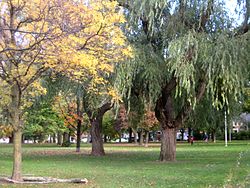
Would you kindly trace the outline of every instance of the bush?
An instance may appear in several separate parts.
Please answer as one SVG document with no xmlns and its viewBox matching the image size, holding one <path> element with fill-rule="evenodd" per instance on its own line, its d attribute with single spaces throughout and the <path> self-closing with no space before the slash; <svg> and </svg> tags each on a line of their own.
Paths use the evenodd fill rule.
<svg viewBox="0 0 250 188">
<path fill-rule="evenodd" d="M 241 131 L 237 133 L 232 133 L 232 139 L 235 140 L 249 140 L 250 138 L 250 131 Z"/>
<path fill-rule="evenodd" d="M 62 147 L 70 147 L 71 145 L 70 141 L 66 141 L 62 143 Z"/>
</svg>

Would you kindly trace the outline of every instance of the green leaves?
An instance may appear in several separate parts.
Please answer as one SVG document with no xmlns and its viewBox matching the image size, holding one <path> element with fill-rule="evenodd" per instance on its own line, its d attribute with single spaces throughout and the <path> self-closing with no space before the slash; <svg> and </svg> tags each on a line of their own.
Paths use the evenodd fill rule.
<svg viewBox="0 0 250 188">
<path fill-rule="evenodd" d="M 29 109 L 27 115 L 27 117 L 25 123 L 24 133 L 26 136 L 30 136 L 34 137 L 38 136 L 40 137 L 44 137 L 47 135 L 54 134 L 58 132 L 62 132 L 67 129 L 64 125 L 63 119 L 60 117 L 58 113 L 53 110 L 51 105 L 46 103 L 42 103 L 34 108 Z"/>
</svg>

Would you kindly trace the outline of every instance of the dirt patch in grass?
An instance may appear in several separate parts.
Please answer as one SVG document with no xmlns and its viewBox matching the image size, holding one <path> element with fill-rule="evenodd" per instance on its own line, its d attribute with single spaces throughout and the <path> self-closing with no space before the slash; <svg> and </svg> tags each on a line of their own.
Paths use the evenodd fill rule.
<svg viewBox="0 0 250 188">
<path fill-rule="evenodd" d="M 47 150 L 31 151 L 25 152 L 25 154 L 39 156 L 39 155 L 46 156 L 55 156 L 62 155 L 60 156 L 71 155 L 88 155 L 90 154 L 90 150 L 86 150 L 79 152 L 74 151 L 74 150 L 61 149 L 59 150 Z"/>
</svg>

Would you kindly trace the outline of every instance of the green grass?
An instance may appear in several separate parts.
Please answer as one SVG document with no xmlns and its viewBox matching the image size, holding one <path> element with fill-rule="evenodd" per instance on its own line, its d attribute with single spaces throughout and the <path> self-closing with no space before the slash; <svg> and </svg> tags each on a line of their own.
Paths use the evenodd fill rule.
<svg viewBox="0 0 250 188">
<path fill-rule="evenodd" d="M 150 187 L 164 187 L 162 188 L 173 187 L 179 188 L 186 187 L 196 188 L 213 187 L 250 187 L 250 141 L 241 141 L 239 142 L 233 142 L 227 147 L 221 142 L 215 144 L 213 143 L 206 144 L 201 142 L 197 142 L 192 146 L 185 143 L 181 143 L 177 145 L 177 162 L 171 163 L 162 163 L 157 160 L 159 153 L 159 144 L 154 144 L 147 148 L 130 145 L 123 145 L 109 144 L 105 145 L 106 156 L 102 157 L 93 157 L 88 155 L 90 151 L 90 145 L 83 144 L 81 154 L 75 154 L 74 147 L 66 148 L 58 147 L 54 145 L 23 145 L 23 174 L 27 174 L 35 176 L 42 176 L 62 178 L 87 178 L 89 181 L 88 185 L 65 184 L 47 185 L 3 185 L 3 187 L 87 187 L 113 188 L 126 187 L 126 188 L 133 187 L 139 188 Z M 12 145 L 0 145 L 0 176 L 10 176 L 12 168 Z"/>
</svg>

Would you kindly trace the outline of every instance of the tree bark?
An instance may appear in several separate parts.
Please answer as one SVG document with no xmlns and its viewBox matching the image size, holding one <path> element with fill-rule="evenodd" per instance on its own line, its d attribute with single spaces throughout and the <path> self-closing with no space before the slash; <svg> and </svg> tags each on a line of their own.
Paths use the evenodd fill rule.
<svg viewBox="0 0 250 188">
<path fill-rule="evenodd" d="M 162 144 L 161 145 L 160 159 L 159 160 L 164 162 L 165 161 L 175 161 L 176 159 L 176 129 L 174 128 L 170 128 L 167 126 L 162 126 L 166 128 L 164 129 L 162 129 L 162 133 L 161 140 Z"/>
<path fill-rule="evenodd" d="M 77 139 L 76 148 L 76 152 L 80 152 L 81 138 L 81 128 L 82 124 L 80 119 L 78 119 L 77 124 Z"/>
<path fill-rule="evenodd" d="M 81 102 L 79 94 L 77 94 L 76 101 L 77 99 L 76 105 L 77 103 L 77 113 L 78 117 L 77 122 L 77 139 L 76 148 L 76 152 L 80 152 L 81 138 L 81 134 L 82 120 L 79 118 L 82 117 L 81 106 Z"/>
<path fill-rule="evenodd" d="M 65 132 L 63 134 L 63 143 L 70 142 L 70 137 L 69 133 Z"/>
<path fill-rule="evenodd" d="M 134 143 L 137 144 L 138 143 L 137 140 L 138 139 L 137 135 L 137 131 L 132 128 L 132 129 L 134 136 Z"/>
<path fill-rule="evenodd" d="M 129 136 L 128 143 L 132 143 L 132 129 L 131 126 L 128 130 L 129 132 Z"/>
<path fill-rule="evenodd" d="M 89 110 L 86 111 L 90 121 L 91 125 L 91 132 L 92 148 L 91 155 L 96 156 L 101 156 L 105 155 L 103 144 L 102 133 L 102 122 L 104 114 L 114 106 L 110 103 L 112 102 L 108 102 L 104 104 L 101 107 L 97 109 L 97 113 L 95 115 L 94 113 L 89 111 Z"/>
<path fill-rule="evenodd" d="M 13 151 L 14 160 L 13 164 L 12 179 L 16 181 L 22 181 L 21 166 L 22 168 L 21 162 L 22 164 L 22 154 L 21 149 L 22 135 L 22 131 L 20 127 L 18 130 L 14 131 L 14 137 L 13 142 L 14 146 Z"/>
<path fill-rule="evenodd" d="M 102 137 L 101 130 L 102 122 L 101 122 L 99 118 L 100 118 L 102 119 L 102 117 L 100 117 L 97 119 L 93 120 L 91 123 L 91 132 L 92 148 L 91 155 L 96 156 L 104 156 L 105 154 L 104 150 Z"/>
<path fill-rule="evenodd" d="M 157 101 L 155 110 L 155 114 L 157 118 L 161 124 L 162 134 L 161 141 L 161 145 L 160 160 L 163 161 L 175 161 L 176 159 L 176 132 L 177 128 L 180 128 L 187 119 L 192 109 L 190 102 L 186 101 L 186 103 L 182 106 L 180 111 L 175 115 L 176 111 L 174 107 L 174 97 L 172 93 L 175 89 L 177 85 L 177 81 L 173 74 L 171 79 L 167 82 L 164 88 L 162 88 L 162 92 L 161 96 Z M 201 78 L 198 83 L 199 83 L 196 89 L 196 101 L 199 102 L 202 97 L 203 97 L 205 92 L 206 86 L 205 78 Z"/>
<path fill-rule="evenodd" d="M 143 144 L 143 131 L 142 129 L 139 133 L 139 145 L 142 146 Z"/>
<path fill-rule="evenodd" d="M 188 143 L 190 143 L 192 134 L 192 130 L 191 127 L 188 127 Z"/>
<path fill-rule="evenodd" d="M 14 134 L 12 131 L 11 136 L 9 136 L 9 144 L 13 144 Z"/>
<path fill-rule="evenodd" d="M 57 134 L 57 145 L 62 145 L 62 135 L 59 131 Z"/>
<path fill-rule="evenodd" d="M 22 143 L 22 126 L 20 109 L 20 105 L 21 93 L 20 89 L 17 84 L 14 84 L 11 89 L 11 95 L 10 114 L 10 122 L 13 128 L 13 159 L 14 157 L 13 166 L 12 176 L 11 178 L 16 181 L 22 181 L 22 176 L 21 171 L 22 171 L 21 167 L 22 159 L 21 147 Z"/>
<path fill-rule="evenodd" d="M 53 137 L 53 143 L 56 143 L 56 134 L 54 132 Z"/>
</svg>

